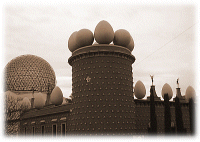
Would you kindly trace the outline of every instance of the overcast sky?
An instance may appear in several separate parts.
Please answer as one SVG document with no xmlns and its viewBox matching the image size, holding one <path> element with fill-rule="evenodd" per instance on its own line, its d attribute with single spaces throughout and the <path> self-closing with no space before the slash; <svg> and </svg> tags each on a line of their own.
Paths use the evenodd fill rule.
<svg viewBox="0 0 200 142">
<path fill-rule="evenodd" d="M 65 97 L 68 97 L 72 91 L 72 68 L 68 63 L 68 59 L 71 55 L 71 53 L 68 49 L 68 39 L 73 32 L 85 28 L 89 29 L 93 32 L 99 21 L 104 20 L 108 21 L 115 31 L 119 29 L 125 29 L 130 32 L 135 43 L 135 47 L 132 53 L 137 59 L 133 65 L 134 85 L 139 79 L 143 82 L 146 88 L 148 97 L 151 83 L 150 74 L 154 76 L 154 84 L 156 87 L 157 96 L 161 96 L 162 86 L 167 82 L 172 88 L 174 97 L 176 93 L 176 79 L 179 78 L 180 86 L 183 95 L 185 94 L 186 88 L 190 85 L 195 88 L 196 82 L 196 74 L 197 31 L 197 18 L 196 20 L 197 8 L 193 5 L 169 5 L 165 4 L 161 5 L 134 5 L 125 3 L 127 4 L 119 4 L 105 5 L 101 4 L 63 5 L 56 6 L 48 5 L 25 6 L 13 5 L 5 6 L 4 12 L 5 24 L 5 33 L 4 37 L 5 41 L 5 52 L 4 67 L 11 59 L 24 54 L 33 54 L 41 57 L 48 61 L 55 71 L 57 80 L 57 84 L 61 89 Z"/>
</svg>

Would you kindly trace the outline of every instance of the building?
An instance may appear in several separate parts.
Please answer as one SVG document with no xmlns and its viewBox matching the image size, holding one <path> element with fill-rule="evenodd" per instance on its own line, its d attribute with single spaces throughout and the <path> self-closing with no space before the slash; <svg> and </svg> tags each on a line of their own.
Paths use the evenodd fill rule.
<svg viewBox="0 0 200 142">
<path fill-rule="evenodd" d="M 74 51 L 69 59 L 69 63 L 72 67 L 72 90 L 73 98 L 72 113 L 69 115 L 71 116 L 69 122 L 68 131 L 74 133 L 115 133 L 123 133 L 132 134 L 134 127 L 134 118 L 133 91 L 132 64 L 135 60 L 134 56 L 126 48 L 114 45 L 94 45 L 90 46 L 84 47 L 78 50 Z"/>
<path fill-rule="evenodd" d="M 150 97 L 147 97 L 147 99 L 135 99 L 134 102 L 135 106 L 134 117 L 135 126 L 134 128 L 135 134 L 147 134 L 149 133 L 150 123 Z M 164 100 L 161 100 L 156 94 L 155 105 L 155 111 L 157 123 L 157 134 L 165 134 L 165 107 Z M 190 124 L 189 105 L 188 103 L 185 99 L 184 101 L 182 100 L 180 104 L 182 113 L 183 125 L 184 129 L 186 129 L 186 133 L 189 134 L 190 132 Z M 170 101 L 171 123 L 172 133 L 172 134 L 176 134 L 177 132 L 176 118 L 175 109 L 175 101 L 173 100 L 174 101 Z M 179 90 L 180 92 L 180 87 Z"/>
<path fill-rule="evenodd" d="M 57 87 L 54 80 L 56 80 L 52 68 L 47 67 L 46 70 L 41 70 L 41 77 L 39 72 L 41 63 L 37 66 L 38 62 L 34 62 L 27 63 L 23 60 L 15 60 L 20 65 L 24 65 L 23 69 L 17 74 L 12 70 L 16 69 L 9 66 L 6 77 L 6 89 L 12 91 L 30 91 L 29 96 L 31 100 L 31 108 L 20 115 L 20 134 L 27 135 L 27 134 L 36 135 L 122 135 L 132 135 L 136 134 L 143 135 L 148 134 L 151 127 L 151 117 L 152 113 L 150 113 L 151 103 L 151 98 L 143 99 L 144 95 L 138 99 L 134 99 L 133 92 L 133 80 L 132 65 L 135 61 L 135 57 L 131 53 L 134 47 L 134 43 L 132 38 L 126 30 L 119 30 L 114 33 L 111 26 L 105 21 L 101 21 L 96 27 L 94 37 L 91 31 L 84 29 L 73 33 L 70 37 L 68 42 L 69 50 L 72 51 L 72 56 L 68 59 L 68 63 L 72 66 L 72 94 L 71 99 L 68 99 L 69 103 L 52 103 L 51 97 L 54 96 L 55 101 L 62 96 L 62 92 L 53 91 Z M 157 134 L 165 133 L 165 126 L 164 121 L 165 117 L 164 102 L 155 94 L 155 86 L 150 86 L 153 88 L 153 92 L 155 107 L 155 114 L 157 126 Z M 183 116 L 184 128 L 186 129 L 186 133 L 190 133 L 190 120 L 189 105 L 180 94 L 176 93 L 182 98 L 181 103 L 181 108 Z M 171 127 L 174 134 L 176 133 L 175 102 L 170 100 L 171 122 Z M 44 93 L 43 97 L 46 102 L 45 104 L 40 102 L 41 99 L 34 98 L 34 91 Z M 24 76 L 29 85 L 27 86 L 21 81 Z M 106 30 L 98 29 L 100 24 L 102 24 Z M 92 44 L 94 39 L 100 44 Z M 33 68 L 33 73 L 30 74 L 29 68 Z M 12 86 L 10 80 L 14 80 L 15 84 Z M 15 75 L 20 77 L 16 80 Z M 114 45 L 109 43 L 113 41 Z"/>
<path fill-rule="evenodd" d="M 144 135 L 149 133 L 150 113 L 150 98 L 144 99 L 134 99 L 133 94 L 133 86 L 132 69 L 131 65 L 135 59 L 128 50 L 116 45 L 93 45 L 77 49 L 69 59 L 69 64 L 72 65 L 72 103 L 57 106 L 53 105 L 47 105 L 40 109 L 36 109 L 34 108 L 23 114 L 20 119 L 20 133 L 23 134 L 61 135 L 65 134 L 70 135 L 86 135 L 90 134 L 97 135 L 133 135 L 135 134 Z M 164 126 L 164 102 L 154 93 L 155 101 L 155 105 L 157 121 L 157 133 L 161 134 L 165 133 Z M 186 100 L 181 102 L 184 126 L 189 134 L 190 131 L 189 107 Z M 175 108 L 175 102 L 170 100 L 171 116 L 171 125 L 176 133 Z M 182 96 L 179 92 L 177 96 Z M 153 86 L 155 93 L 155 85 L 154 88 Z"/>
<path fill-rule="evenodd" d="M 97 135 L 127 135 L 129 131 L 127 133 L 126 129 L 118 130 L 122 133 L 116 131 L 111 133 L 110 131 L 101 131 L 103 132 L 96 131 L 92 131 L 95 126 L 95 122 L 99 122 L 100 118 L 104 118 L 104 115 L 98 119 L 99 115 L 109 113 L 110 112 L 96 112 L 97 119 L 91 115 L 87 115 L 87 113 L 76 112 L 74 115 L 79 113 L 83 116 L 72 117 L 73 109 L 71 102 L 67 104 L 57 106 L 53 105 L 46 106 L 40 109 L 36 109 L 34 108 L 23 114 L 20 119 L 20 134 L 25 135 L 53 135 L 55 134 L 60 136 L 67 135 L 90 135 L 88 134 Z M 120 122 L 123 124 L 128 124 L 131 129 L 131 135 L 148 135 L 150 126 L 150 99 L 135 99 L 132 97 L 133 102 L 131 102 L 133 110 L 130 117 L 125 115 L 121 117 L 119 116 L 121 120 L 116 119 L 117 123 L 114 125 L 110 125 L 110 127 L 120 127 Z M 165 134 L 164 117 L 164 101 L 160 100 L 155 100 L 155 108 L 157 123 L 157 134 L 161 135 Z M 186 130 L 186 134 L 190 134 L 190 124 L 189 109 L 189 105 L 186 101 L 181 103 L 181 107 L 183 118 L 182 116 L 184 127 Z M 177 129 L 175 117 L 175 102 L 170 100 L 171 122 L 171 126 L 173 129 L 172 135 L 177 133 Z M 83 127 L 74 127 L 83 131 L 80 132 L 76 131 L 72 133 L 69 129 L 75 126 L 79 126 L 79 125 Z M 90 123 L 84 120 L 91 117 Z M 108 128 L 109 126 L 102 125 L 102 127 Z M 89 109 L 88 112 L 91 110 L 93 109 Z M 108 122 L 113 121 L 112 119 Z M 109 117 L 110 119 L 109 115 L 105 115 Z M 107 105 L 109 106 L 109 102 Z M 112 117 L 112 113 L 110 116 Z M 115 125 L 119 124 L 118 126 Z M 122 114 L 124 113 L 119 113 Z"/>
<path fill-rule="evenodd" d="M 14 120 L 19 120 L 21 111 L 17 103 L 22 97 L 21 101 L 25 97 L 32 101 L 33 95 L 34 94 L 41 92 L 42 96 L 45 101 L 48 93 L 50 95 L 51 91 L 55 88 L 56 80 L 55 72 L 48 62 L 40 57 L 33 55 L 22 55 L 11 60 L 6 66 L 4 70 L 4 79 L 5 77 L 4 84 L 5 84 L 4 89 L 7 95 L 6 96 L 7 102 L 7 106 L 12 107 L 10 108 L 6 107 L 6 113 L 7 111 L 6 117 L 7 123 L 6 128 L 9 128 L 8 132 L 9 131 L 15 131 L 11 128 L 15 126 L 15 128 L 16 132 L 11 132 L 14 133 L 18 133 L 19 122 L 18 122 Z M 8 100 L 9 97 L 13 98 L 17 99 L 14 101 L 11 100 L 9 102 Z"/>
<path fill-rule="evenodd" d="M 20 134 L 23 135 L 59 135 L 63 136 L 67 135 L 67 126 L 70 110 L 71 105 L 70 104 L 57 106 L 51 105 L 47 106 L 41 109 L 31 109 L 23 114 L 20 119 Z"/>
</svg>

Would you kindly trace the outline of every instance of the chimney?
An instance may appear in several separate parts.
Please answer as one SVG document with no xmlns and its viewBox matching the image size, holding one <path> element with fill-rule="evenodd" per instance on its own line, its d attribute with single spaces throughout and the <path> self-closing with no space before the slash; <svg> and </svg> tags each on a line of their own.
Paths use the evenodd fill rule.
<svg viewBox="0 0 200 142">
<path fill-rule="evenodd" d="M 49 105 L 50 103 L 50 93 L 47 93 L 47 97 L 45 105 Z"/>
<path fill-rule="evenodd" d="M 35 107 L 34 106 L 34 99 L 36 98 L 31 98 L 31 108 Z"/>
<path fill-rule="evenodd" d="M 50 94 L 51 96 L 50 89 L 50 84 L 48 82 L 48 86 L 47 97 L 45 105 L 49 105 L 50 103 Z"/>
<path fill-rule="evenodd" d="M 32 87 L 32 94 L 33 98 L 31 98 L 31 110 L 34 106 L 34 98 L 35 100 L 34 95 L 34 90 L 35 92 L 34 87 Z"/>
</svg>

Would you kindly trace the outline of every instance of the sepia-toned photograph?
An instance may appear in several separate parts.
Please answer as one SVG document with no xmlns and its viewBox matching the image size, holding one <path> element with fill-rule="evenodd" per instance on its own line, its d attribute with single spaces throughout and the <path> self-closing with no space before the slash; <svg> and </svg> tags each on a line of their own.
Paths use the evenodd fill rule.
<svg viewBox="0 0 200 142">
<path fill-rule="evenodd" d="M 3 97 L 2 103 L 3 133 L 4 137 L 35 137 L 39 136 L 50 137 L 105 136 L 127 136 L 138 137 L 159 136 L 195 137 L 197 133 L 196 117 L 198 85 L 197 81 L 198 47 L 197 43 L 198 7 L 193 3 L 168 4 L 164 3 L 157 4 L 117 3 L 108 3 L 104 2 L 98 3 L 70 3 L 49 5 L 45 4 L 7 4 L 3 5 L 4 39 L 4 56 L 1 73 L 2 79 L 1 93 Z"/>
</svg>

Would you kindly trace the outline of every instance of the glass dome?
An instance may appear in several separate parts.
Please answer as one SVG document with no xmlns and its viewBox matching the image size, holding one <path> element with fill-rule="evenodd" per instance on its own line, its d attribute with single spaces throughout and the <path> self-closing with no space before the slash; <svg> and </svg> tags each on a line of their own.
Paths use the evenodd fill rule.
<svg viewBox="0 0 200 142">
<path fill-rule="evenodd" d="M 11 60 L 6 66 L 4 71 L 5 75 L 5 91 L 33 91 L 31 90 L 42 92 L 47 92 L 49 87 L 50 92 L 54 89 L 56 80 L 55 72 L 48 62 L 40 57 L 33 55 L 21 55 Z"/>
</svg>

